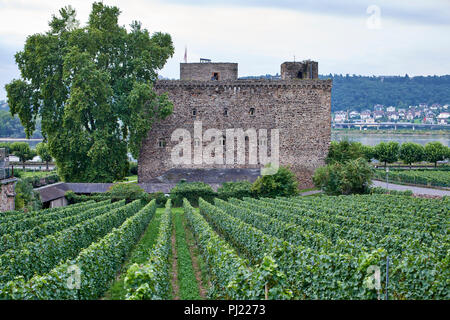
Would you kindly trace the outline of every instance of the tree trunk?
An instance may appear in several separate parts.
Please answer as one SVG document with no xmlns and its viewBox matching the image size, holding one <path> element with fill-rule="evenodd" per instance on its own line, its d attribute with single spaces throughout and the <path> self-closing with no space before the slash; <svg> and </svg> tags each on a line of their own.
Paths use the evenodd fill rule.
<svg viewBox="0 0 450 320">
<path fill-rule="evenodd" d="M 49 163 L 47 160 L 46 165 L 46 171 L 49 171 Z"/>
</svg>

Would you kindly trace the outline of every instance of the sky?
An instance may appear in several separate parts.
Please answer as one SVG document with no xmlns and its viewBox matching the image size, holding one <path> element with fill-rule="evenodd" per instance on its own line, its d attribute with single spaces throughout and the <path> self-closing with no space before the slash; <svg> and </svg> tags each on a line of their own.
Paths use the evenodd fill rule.
<svg viewBox="0 0 450 320">
<path fill-rule="evenodd" d="M 238 62 L 240 76 L 280 73 L 280 65 L 285 61 L 312 59 L 319 62 L 319 73 L 371 75 L 437 75 L 450 74 L 450 0 L 240 0 L 201 0 L 197 1 L 177 0 L 103 0 L 104 4 L 118 6 L 122 12 L 118 23 L 127 26 L 134 20 L 142 22 L 143 27 L 152 32 L 162 31 L 171 34 L 176 52 L 159 74 L 172 79 L 179 79 L 179 63 L 183 61 L 186 47 L 188 62 L 198 62 L 200 58 L 208 58 L 215 62 Z M 46 32 L 52 14 L 57 14 L 59 9 L 67 5 L 74 7 L 82 26 L 86 23 L 93 2 L 84 0 L 0 0 L 0 100 L 6 99 L 5 85 L 15 78 L 19 78 L 20 74 L 14 60 L 14 54 L 22 49 L 27 35 Z"/>
</svg>

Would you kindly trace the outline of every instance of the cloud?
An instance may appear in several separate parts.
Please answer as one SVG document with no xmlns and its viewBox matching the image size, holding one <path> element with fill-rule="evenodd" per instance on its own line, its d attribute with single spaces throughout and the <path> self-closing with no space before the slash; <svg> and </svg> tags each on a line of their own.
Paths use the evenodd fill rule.
<svg viewBox="0 0 450 320">
<path fill-rule="evenodd" d="M 150 32 L 161 31 L 171 34 L 176 49 L 174 57 L 170 59 L 160 74 L 166 77 L 179 78 L 179 63 L 183 61 L 185 45 L 188 50 L 188 58 L 190 62 L 198 61 L 199 57 L 210 58 L 214 61 L 239 62 L 239 76 L 280 72 L 280 64 L 285 61 L 292 61 L 295 54 L 297 60 L 312 59 L 319 62 L 319 72 L 325 74 L 331 73 L 377 75 L 409 74 L 415 75 L 444 74 L 450 70 L 450 42 L 445 40 L 450 32 L 449 23 L 438 23 L 443 15 L 448 14 L 448 1 L 425 1 L 409 0 L 407 7 L 402 1 L 372 0 L 352 1 L 348 0 L 334 1 L 319 0 L 311 1 L 240 1 L 234 0 L 224 1 L 212 0 L 196 2 L 176 0 L 163 1 L 115 0 L 104 0 L 105 4 L 118 6 L 122 12 L 118 23 L 128 25 L 134 20 L 139 20 Z M 56 14 L 61 7 L 70 4 L 75 8 L 82 25 L 86 23 L 91 7 L 91 2 L 82 0 L 59 1 L 40 0 L 38 8 L 30 8 L 25 5 L 36 1 L 0 1 L 0 68 L 5 71 L 0 76 L 0 99 L 5 98 L 4 85 L 19 75 L 12 55 L 22 48 L 27 35 L 46 31 L 52 14 Z M 368 29 L 366 23 L 369 16 L 366 11 L 368 4 L 378 5 L 381 10 L 381 28 L 377 30 Z"/>
<path fill-rule="evenodd" d="M 225 6 L 238 7 L 248 7 L 253 8 L 258 7 L 275 8 L 305 12 L 317 13 L 325 15 L 335 15 L 347 17 L 359 17 L 365 14 L 368 7 L 372 5 L 377 5 L 381 10 L 385 18 L 400 20 L 421 24 L 450 25 L 450 8 L 448 0 L 410 0 L 406 1 L 394 0 L 333 0 L 233 0 L 200 0 L 196 1 L 176 0 L 169 0 L 166 2 L 187 5 L 195 5 L 199 7 Z"/>
</svg>

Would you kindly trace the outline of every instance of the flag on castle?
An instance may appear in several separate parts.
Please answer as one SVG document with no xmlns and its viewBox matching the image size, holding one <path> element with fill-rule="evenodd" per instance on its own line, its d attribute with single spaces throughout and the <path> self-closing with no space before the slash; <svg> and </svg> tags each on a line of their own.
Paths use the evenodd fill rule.
<svg viewBox="0 0 450 320">
<path fill-rule="evenodd" d="M 185 47 L 184 60 L 185 63 L 187 63 L 187 47 Z"/>
</svg>

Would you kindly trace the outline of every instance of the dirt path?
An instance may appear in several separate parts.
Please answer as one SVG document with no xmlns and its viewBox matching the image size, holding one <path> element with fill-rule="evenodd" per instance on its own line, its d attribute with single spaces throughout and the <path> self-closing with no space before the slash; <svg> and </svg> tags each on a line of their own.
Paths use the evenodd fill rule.
<svg viewBox="0 0 450 320">
<path fill-rule="evenodd" d="M 176 242 L 175 229 L 173 228 L 171 240 L 172 246 L 172 286 L 173 300 L 178 300 L 180 299 L 179 294 L 178 273 L 177 254 Z"/>
<path fill-rule="evenodd" d="M 202 299 L 206 299 L 207 297 L 207 292 L 205 284 L 203 282 L 202 277 L 202 273 L 199 264 L 198 257 L 197 259 L 198 250 L 193 239 L 193 235 L 192 234 L 188 228 L 184 219 L 183 221 L 183 225 L 186 231 L 185 230 L 186 237 L 186 241 L 188 245 L 189 251 L 191 255 L 192 263 L 195 273 L 195 277 L 197 281 L 199 288 L 199 293 Z M 209 287 L 209 283 L 208 282 L 207 287 Z"/>
</svg>

